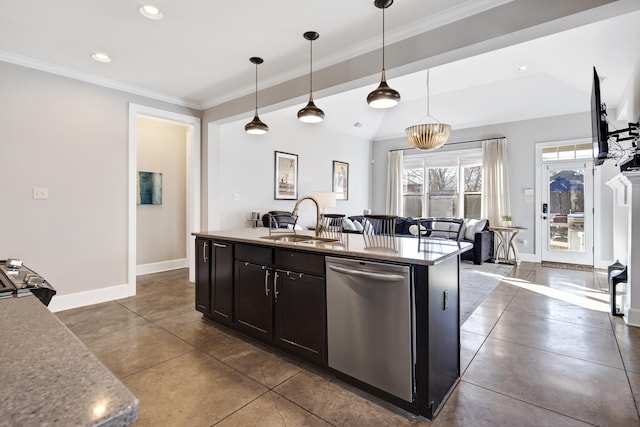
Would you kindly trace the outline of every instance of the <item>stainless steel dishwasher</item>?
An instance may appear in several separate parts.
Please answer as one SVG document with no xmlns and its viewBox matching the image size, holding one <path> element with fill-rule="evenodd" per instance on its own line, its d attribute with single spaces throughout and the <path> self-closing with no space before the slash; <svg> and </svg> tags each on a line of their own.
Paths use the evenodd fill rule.
<svg viewBox="0 0 640 427">
<path fill-rule="evenodd" d="M 414 344 L 413 296 L 409 267 L 365 261 L 326 257 L 328 359 L 328 365 L 334 369 L 410 402 L 413 400 L 414 382 L 413 374 Z"/>
</svg>

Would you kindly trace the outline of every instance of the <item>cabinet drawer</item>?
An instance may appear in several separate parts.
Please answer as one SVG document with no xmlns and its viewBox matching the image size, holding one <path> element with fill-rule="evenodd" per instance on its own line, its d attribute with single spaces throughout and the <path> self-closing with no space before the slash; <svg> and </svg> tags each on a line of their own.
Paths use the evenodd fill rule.
<svg viewBox="0 0 640 427">
<path fill-rule="evenodd" d="M 281 249 L 276 249 L 276 265 L 283 270 L 289 270 L 323 276 L 325 275 L 324 259 L 324 255 L 320 255 Z"/>
<path fill-rule="evenodd" d="M 271 248 L 264 247 L 252 245 L 236 244 L 235 253 L 235 257 L 237 260 L 246 261 L 258 264 L 265 265 L 273 265 L 273 249 Z"/>
</svg>

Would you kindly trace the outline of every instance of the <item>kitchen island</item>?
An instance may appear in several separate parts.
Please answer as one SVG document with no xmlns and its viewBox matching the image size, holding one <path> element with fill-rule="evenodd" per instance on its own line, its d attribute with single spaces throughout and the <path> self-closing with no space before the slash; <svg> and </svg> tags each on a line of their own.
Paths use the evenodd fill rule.
<svg viewBox="0 0 640 427">
<path fill-rule="evenodd" d="M 343 380 L 409 411 L 434 418 L 460 376 L 459 287 L 459 255 L 471 248 L 470 244 L 453 240 L 343 234 L 329 238 L 306 231 L 293 233 L 271 232 L 266 228 L 196 232 L 196 308 L 206 318 L 314 363 Z"/>
<path fill-rule="evenodd" d="M 0 357 L 3 363 L 2 382 L 3 399 L 0 408 L 0 426 L 127 426 L 138 418 L 138 400 L 34 295 L 0 299 L 0 314 L 3 326 L 0 330 Z"/>
</svg>

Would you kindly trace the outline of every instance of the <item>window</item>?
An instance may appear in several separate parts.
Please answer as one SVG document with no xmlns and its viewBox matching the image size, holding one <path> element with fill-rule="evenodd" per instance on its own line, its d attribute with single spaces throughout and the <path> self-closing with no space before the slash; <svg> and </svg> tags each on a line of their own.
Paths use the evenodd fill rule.
<svg viewBox="0 0 640 427">
<path fill-rule="evenodd" d="M 551 161 L 563 160 L 586 159 L 593 158 L 593 148 L 591 143 L 583 143 L 581 144 L 574 144 L 551 146 L 542 148 L 542 162 Z"/>
<path fill-rule="evenodd" d="M 467 150 L 455 153 L 450 152 L 439 155 L 426 155 L 406 156 L 404 160 L 403 180 L 402 184 L 403 196 L 403 207 L 404 215 L 410 217 L 453 217 L 480 218 L 481 212 L 482 172 L 480 150 Z"/>
<path fill-rule="evenodd" d="M 458 167 L 436 167 L 434 168 L 428 168 L 428 191 L 427 216 L 432 217 L 453 217 L 457 213 L 458 185 Z"/>
<path fill-rule="evenodd" d="M 418 217 L 422 216 L 423 208 L 424 174 L 424 163 L 423 159 L 408 159 L 404 161 L 403 179 L 402 183 L 403 187 L 403 210 L 405 216 L 414 217 Z"/>
<path fill-rule="evenodd" d="M 463 202 L 464 210 L 464 218 L 473 218 L 477 219 L 481 217 L 481 202 L 482 180 L 482 166 L 469 166 L 463 168 L 464 178 L 464 204 Z"/>
</svg>

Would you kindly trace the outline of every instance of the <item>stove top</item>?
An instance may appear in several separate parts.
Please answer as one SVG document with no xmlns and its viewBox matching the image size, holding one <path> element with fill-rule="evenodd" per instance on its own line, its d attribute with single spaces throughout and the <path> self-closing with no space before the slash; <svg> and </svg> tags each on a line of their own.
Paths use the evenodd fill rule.
<svg viewBox="0 0 640 427">
<path fill-rule="evenodd" d="M 42 277 L 29 268 L 24 265 L 20 265 L 17 267 L 12 267 L 5 261 L 0 261 L 0 298 L 25 296 L 33 294 L 41 300 L 43 304 L 48 305 L 51 299 L 56 293 L 55 289 Z"/>
</svg>

